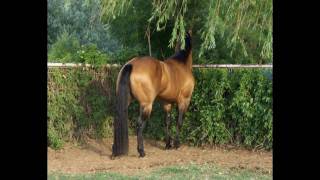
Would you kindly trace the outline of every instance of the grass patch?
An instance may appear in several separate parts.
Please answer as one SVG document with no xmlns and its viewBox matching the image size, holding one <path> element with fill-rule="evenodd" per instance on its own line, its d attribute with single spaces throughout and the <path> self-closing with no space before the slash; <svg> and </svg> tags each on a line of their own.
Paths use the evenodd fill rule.
<svg viewBox="0 0 320 180">
<path fill-rule="evenodd" d="M 217 180 L 222 179 L 232 179 L 237 180 L 254 179 L 258 179 L 267 180 L 272 179 L 272 175 L 249 170 L 234 170 L 223 168 L 216 167 L 211 165 L 206 164 L 204 165 L 190 165 L 174 166 L 170 166 L 152 171 L 151 173 L 145 174 L 139 174 L 132 176 L 123 175 L 118 173 L 113 173 L 105 172 L 90 174 L 83 174 L 69 175 L 57 173 L 52 173 L 48 175 L 48 180 L 53 180 L 60 179 L 58 180 L 71 179 L 75 180 L 90 179 L 100 179 L 129 180 L 155 180 L 159 179 L 163 180 L 168 179 L 178 180 L 193 179 L 213 179 Z"/>
</svg>

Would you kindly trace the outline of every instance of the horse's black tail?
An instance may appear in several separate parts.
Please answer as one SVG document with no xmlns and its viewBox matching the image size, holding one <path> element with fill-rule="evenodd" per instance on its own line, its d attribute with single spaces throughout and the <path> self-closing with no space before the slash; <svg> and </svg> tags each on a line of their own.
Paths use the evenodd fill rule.
<svg viewBox="0 0 320 180">
<path fill-rule="evenodd" d="M 127 63 L 121 72 L 117 86 L 117 95 L 116 100 L 117 98 L 116 107 L 116 117 L 114 120 L 114 143 L 112 149 L 112 155 L 115 156 L 128 154 L 128 103 L 128 99 L 130 95 L 130 90 L 129 79 L 132 69 L 132 65 Z"/>
</svg>

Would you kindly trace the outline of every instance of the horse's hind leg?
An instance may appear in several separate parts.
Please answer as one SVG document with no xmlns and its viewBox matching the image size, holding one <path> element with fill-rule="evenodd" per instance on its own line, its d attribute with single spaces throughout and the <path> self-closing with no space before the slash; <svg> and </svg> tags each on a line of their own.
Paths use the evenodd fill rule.
<svg viewBox="0 0 320 180">
<path fill-rule="evenodd" d="M 146 122 L 146 121 L 150 116 L 152 108 L 152 103 L 148 104 L 145 104 L 141 105 L 140 103 L 140 113 L 137 124 L 137 140 L 138 144 L 137 146 L 137 150 L 139 153 L 139 157 L 143 157 L 145 156 L 143 140 L 143 130 L 145 126 Z"/>
<path fill-rule="evenodd" d="M 166 114 L 165 121 L 165 126 L 166 124 L 165 131 L 165 140 L 166 144 L 165 149 L 170 149 L 172 147 L 171 144 L 171 139 L 169 131 L 170 130 L 171 120 L 170 114 L 172 106 L 172 105 L 168 103 L 164 103 L 163 108 Z"/>
</svg>

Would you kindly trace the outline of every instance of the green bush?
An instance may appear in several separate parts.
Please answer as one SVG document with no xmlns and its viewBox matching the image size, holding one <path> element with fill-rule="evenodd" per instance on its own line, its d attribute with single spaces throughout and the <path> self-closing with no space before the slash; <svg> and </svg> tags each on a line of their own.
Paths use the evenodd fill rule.
<svg viewBox="0 0 320 180">
<path fill-rule="evenodd" d="M 96 65 L 100 65 L 108 63 L 111 59 L 110 55 L 106 54 L 99 50 L 96 44 L 88 43 L 90 44 L 81 45 L 78 39 L 73 35 L 66 32 L 65 31 L 51 47 L 49 50 L 48 55 L 48 60 L 54 62 L 60 62 L 64 63 L 71 62 L 82 63 L 86 63 Z"/>
<path fill-rule="evenodd" d="M 77 53 L 80 59 L 80 62 L 85 63 L 96 65 L 100 65 L 108 63 L 110 60 L 110 56 L 106 54 L 101 52 L 97 47 L 95 44 L 88 44 L 86 45 L 81 47 L 81 49 L 77 51 Z"/>
<path fill-rule="evenodd" d="M 230 71 L 226 70 L 200 70 L 198 69 L 194 71 L 196 81 L 196 85 L 189 109 L 185 119 L 183 137 L 185 141 L 198 145 L 203 143 L 207 143 L 211 144 L 216 143 L 220 144 L 229 143 L 233 143 L 240 144 L 252 147 L 257 146 L 268 148 L 272 148 L 272 81 L 265 74 L 265 70 L 247 70 L 243 69 Z"/>
<path fill-rule="evenodd" d="M 116 79 L 115 75 L 118 69 L 99 68 L 99 74 L 96 69 L 91 68 L 83 70 L 84 69 L 49 69 L 48 82 L 48 141 L 50 146 L 54 148 L 58 148 L 62 146 L 63 142 L 75 139 L 78 140 L 85 136 L 97 138 L 112 136 L 113 109 L 115 100 L 114 99 L 114 87 Z"/>
<path fill-rule="evenodd" d="M 234 144 L 243 145 L 249 147 L 263 147 L 267 149 L 272 149 L 272 87 L 271 70 L 251 69 L 237 69 L 233 70 L 219 69 L 194 69 L 194 74 L 196 81 L 196 85 L 188 111 L 186 114 L 181 132 L 181 141 L 187 143 L 194 145 L 209 144 Z M 50 69 L 49 73 L 48 88 L 48 138 L 50 146 L 58 148 L 62 146 L 64 141 L 87 135 L 97 138 L 112 136 L 112 125 L 114 112 L 115 96 L 115 82 L 119 68 L 91 68 L 89 69 Z M 156 101 L 153 106 L 150 120 L 148 120 L 144 133 L 145 137 L 161 140 L 164 140 L 164 120 L 165 116 L 160 103 Z M 135 134 L 135 129 L 139 111 L 139 106 L 136 100 L 129 107 L 129 132 L 131 135 Z M 172 114 L 172 123 L 171 134 L 175 134 L 175 127 L 177 116 L 177 112 L 174 107 Z"/>
<path fill-rule="evenodd" d="M 65 63 L 66 62 L 79 62 L 80 60 L 77 51 L 80 50 L 81 46 L 79 40 L 73 35 L 66 32 L 63 32 L 58 38 L 56 42 L 52 45 L 48 51 L 48 61 L 59 62 Z"/>
</svg>

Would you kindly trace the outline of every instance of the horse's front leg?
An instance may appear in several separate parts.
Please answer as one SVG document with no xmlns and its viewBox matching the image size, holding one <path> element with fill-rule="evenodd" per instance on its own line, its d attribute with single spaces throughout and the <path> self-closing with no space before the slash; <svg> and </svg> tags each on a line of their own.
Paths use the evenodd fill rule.
<svg viewBox="0 0 320 180">
<path fill-rule="evenodd" d="M 149 118 L 151 111 L 152 107 L 152 103 L 151 105 L 145 106 L 140 106 L 140 113 L 137 124 L 137 150 L 139 153 L 139 157 L 143 157 L 145 156 L 143 140 L 143 130 L 146 124 L 146 120 Z"/>
<path fill-rule="evenodd" d="M 184 112 L 181 110 L 179 110 L 179 113 L 178 118 L 176 122 L 176 136 L 174 142 L 174 146 L 176 149 L 180 147 L 179 135 L 181 127 L 182 127 L 183 121 Z"/>
<path fill-rule="evenodd" d="M 180 99 L 178 103 L 178 111 L 179 113 L 178 118 L 176 124 L 176 135 L 174 143 L 174 146 L 176 149 L 180 147 L 179 134 L 182 127 L 184 116 L 185 113 L 188 107 L 190 102 L 191 96 L 187 97 L 180 98 Z"/>
</svg>

